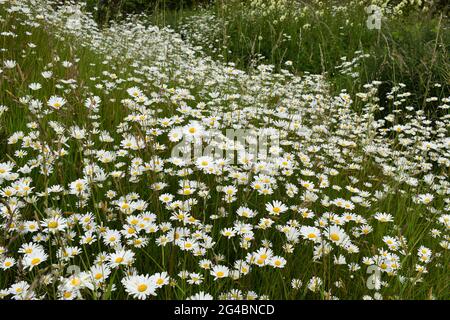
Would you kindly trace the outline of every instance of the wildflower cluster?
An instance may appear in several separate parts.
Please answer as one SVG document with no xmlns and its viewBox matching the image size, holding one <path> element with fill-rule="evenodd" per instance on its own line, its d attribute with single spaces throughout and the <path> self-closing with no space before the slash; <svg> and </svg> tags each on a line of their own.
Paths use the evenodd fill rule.
<svg viewBox="0 0 450 320">
<path fill-rule="evenodd" d="M 448 269 L 450 185 L 448 175 L 450 164 L 449 114 L 430 120 L 423 112 L 407 105 L 401 83 L 385 96 L 392 102 L 392 111 L 382 110 L 377 97 L 380 82 L 369 83 L 355 98 L 345 92 L 331 97 L 326 79 L 320 75 L 296 75 L 286 70 L 274 73 L 273 66 L 260 64 L 252 75 L 206 56 L 199 48 L 189 45 L 172 29 L 147 26 L 133 18 L 100 31 L 80 6 L 78 28 L 66 28 L 75 4 L 55 6 L 53 2 L 21 0 L 1 5 L 3 58 L 0 76 L 7 87 L 17 88 L 2 98 L 6 106 L 1 106 L 2 128 L 8 133 L 0 161 L 0 297 L 9 299 L 172 298 L 186 299 L 349 298 L 403 298 L 402 294 L 415 290 L 444 296 Z M 251 157 L 238 142 L 227 140 L 226 129 L 246 129 L 250 142 L 260 135 L 277 136 L 280 144 L 270 147 L 266 157 Z M 214 154 L 197 157 L 193 162 L 172 154 L 182 141 L 236 154 L 232 160 Z M 375 293 L 366 284 L 368 266 L 378 266 L 382 280 Z M 444 114 L 450 103 L 449 98 L 432 100 Z M 362 113 L 352 108 L 356 98 L 364 105 Z M 33 60 L 35 71 L 24 76 Z M 50 42 L 60 44 L 51 50 L 45 47 Z"/>
</svg>

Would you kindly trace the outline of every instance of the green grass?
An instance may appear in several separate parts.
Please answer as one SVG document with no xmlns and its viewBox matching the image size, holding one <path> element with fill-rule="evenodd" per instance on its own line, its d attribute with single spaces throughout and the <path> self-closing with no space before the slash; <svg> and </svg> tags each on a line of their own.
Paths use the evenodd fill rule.
<svg viewBox="0 0 450 320">
<path fill-rule="evenodd" d="M 407 91 L 411 92 L 410 103 L 431 113 L 435 113 L 434 106 L 426 106 L 425 100 L 430 97 L 444 97 L 449 95 L 450 72 L 449 53 L 450 36 L 447 12 L 437 10 L 424 13 L 415 9 L 398 16 L 384 15 L 380 30 L 367 28 L 366 23 L 368 16 L 365 10 L 368 2 L 340 1 L 325 1 L 320 4 L 313 1 L 287 2 L 285 8 L 269 10 L 263 15 L 254 11 L 249 1 L 216 1 L 215 4 L 200 12 L 195 9 L 181 11 L 153 12 L 153 21 L 173 26 L 177 29 L 186 29 L 195 43 L 202 45 L 206 53 L 216 58 L 235 63 L 239 68 L 248 69 L 255 66 L 255 60 L 273 65 L 278 69 L 289 69 L 299 73 L 307 72 L 327 74 L 332 86 L 333 94 L 345 90 L 353 95 L 361 90 L 364 84 L 375 80 L 382 81 L 379 97 L 383 106 L 388 106 L 385 96 L 392 86 L 402 83 L 406 84 Z M 362 59 L 350 71 L 359 73 L 355 78 L 336 69 L 343 61 L 344 56 L 348 62 L 358 56 L 359 50 L 371 57 Z M 216 17 L 212 24 L 201 17 Z M 292 67 L 286 67 L 285 61 L 292 61 Z M 442 87 L 434 87 L 437 82 Z M 337 11 L 336 5 L 342 9 Z"/>
</svg>

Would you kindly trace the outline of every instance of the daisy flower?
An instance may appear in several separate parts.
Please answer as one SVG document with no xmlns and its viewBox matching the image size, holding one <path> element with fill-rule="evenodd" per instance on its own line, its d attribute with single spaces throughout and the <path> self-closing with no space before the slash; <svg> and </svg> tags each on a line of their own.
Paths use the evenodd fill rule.
<svg viewBox="0 0 450 320">
<path fill-rule="evenodd" d="M 393 222 L 393 216 L 391 214 L 385 213 L 376 213 L 374 216 L 375 219 L 379 221 L 384 223 L 389 222 Z"/>
<path fill-rule="evenodd" d="M 33 251 L 33 253 L 27 254 L 23 259 L 22 263 L 24 267 L 29 269 L 30 270 L 37 266 L 43 262 L 48 258 L 48 255 L 42 250 L 35 250 L 37 251 Z"/>
<path fill-rule="evenodd" d="M 228 277 L 229 273 L 229 271 L 228 267 L 221 265 L 217 265 L 213 266 L 210 272 L 213 277 L 214 275 L 214 280 L 221 279 L 219 278 L 224 278 Z"/>
<path fill-rule="evenodd" d="M 326 227 L 323 234 L 327 236 L 328 240 L 329 240 L 338 245 L 342 245 L 350 241 L 348 236 L 343 229 L 338 226 L 334 226 Z"/>
<path fill-rule="evenodd" d="M 157 288 L 154 280 L 148 275 L 136 275 L 132 276 L 129 276 L 122 279 L 122 283 L 127 293 L 133 297 L 142 300 L 148 299 L 146 298 L 151 295 L 156 296 L 155 292 Z"/>
<path fill-rule="evenodd" d="M 315 227 L 307 226 L 303 226 L 300 228 L 300 232 L 303 238 L 303 239 L 308 240 L 315 242 L 320 242 L 321 240 L 321 233 L 319 229 Z"/>
<path fill-rule="evenodd" d="M 288 207 L 285 205 L 280 201 L 275 200 L 271 203 L 267 203 L 266 206 L 266 210 L 272 215 L 279 215 L 284 212 L 288 210 Z"/>
<path fill-rule="evenodd" d="M 0 266 L 1 269 L 6 270 L 12 268 L 15 264 L 16 262 L 14 258 L 8 257 L 2 261 L 2 262 Z"/>
<path fill-rule="evenodd" d="M 47 105 L 52 108 L 56 110 L 58 110 L 62 108 L 66 103 L 67 102 L 64 98 L 57 96 L 51 96 L 49 100 L 47 101 Z"/>
<path fill-rule="evenodd" d="M 213 300 L 213 296 L 212 296 L 209 294 L 202 291 L 199 292 L 187 298 L 187 300 Z"/>
<path fill-rule="evenodd" d="M 114 253 L 112 253 L 108 256 L 109 264 L 110 268 L 115 268 L 120 266 L 123 265 L 125 266 L 130 265 L 134 262 L 134 252 L 127 250 L 121 250 Z"/>
</svg>

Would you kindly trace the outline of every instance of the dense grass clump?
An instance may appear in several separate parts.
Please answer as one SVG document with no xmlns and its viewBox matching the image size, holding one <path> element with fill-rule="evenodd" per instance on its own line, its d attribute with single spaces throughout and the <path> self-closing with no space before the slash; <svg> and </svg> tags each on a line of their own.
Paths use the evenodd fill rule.
<svg viewBox="0 0 450 320">
<path fill-rule="evenodd" d="M 237 14 L 238 3 L 219 3 L 180 21 L 177 30 L 150 23 L 155 16 L 129 16 L 100 26 L 86 4 L 75 1 L 18 0 L 13 2 L 0 1 L 0 278 L 0 299 L 449 299 L 450 181 L 449 98 L 445 83 L 435 85 L 432 79 L 416 85 L 423 91 L 443 90 L 416 105 L 406 83 L 371 80 L 363 70 L 376 53 L 361 51 L 334 66 L 332 49 L 345 51 L 343 43 L 324 33 L 319 48 L 320 60 L 296 50 L 293 42 L 281 40 L 278 47 L 272 46 L 272 56 L 259 56 L 263 49 L 247 61 L 247 39 L 240 40 L 228 32 L 239 26 L 242 37 L 264 31 L 263 39 L 276 41 L 281 19 L 268 30 L 262 19 L 268 7 L 254 0 L 249 18 L 262 29 L 255 33 L 235 17 L 221 30 L 224 19 Z M 446 36 L 443 19 L 439 18 L 434 40 L 435 58 L 425 65 L 430 69 L 445 67 L 439 42 Z M 311 53 L 317 45 L 305 34 Z M 199 22 L 197 31 L 190 29 L 194 18 Z M 214 8 L 231 11 L 219 16 Z M 401 32 L 402 44 L 411 41 Z M 356 39 L 375 36 L 361 33 Z M 377 31 L 380 45 L 385 36 Z M 334 45 L 325 45 L 327 36 Z M 347 25 L 358 30 L 351 20 Z M 313 73 L 318 60 L 321 67 Z M 207 23 L 211 30 L 202 29 Z"/>
<path fill-rule="evenodd" d="M 132 14 L 150 14 L 156 17 L 161 17 L 164 24 L 165 20 L 165 14 L 167 11 L 174 12 L 183 12 L 184 9 L 191 9 L 200 5 L 210 4 L 214 0 L 89 0 L 85 2 L 88 10 L 95 13 L 94 17 L 98 23 L 102 26 L 109 23 L 113 20 Z"/>
<path fill-rule="evenodd" d="M 379 97 L 383 106 L 388 106 L 388 102 L 383 98 L 392 86 L 403 83 L 411 94 L 409 102 L 419 108 L 424 108 L 431 113 L 436 112 L 434 103 L 427 106 L 426 101 L 433 97 L 441 97 L 449 95 L 450 72 L 449 53 L 450 37 L 448 16 L 444 5 L 436 2 L 426 8 L 407 5 L 401 11 L 398 4 L 384 7 L 382 14 L 381 29 L 368 29 L 367 22 L 369 15 L 366 10 L 371 1 L 254 1 L 217 1 L 199 14 L 197 11 L 184 11 L 183 15 L 172 14 L 172 19 L 168 21 L 186 34 L 194 44 L 201 45 L 208 54 L 227 62 L 234 62 L 238 67 L 248 69 L 262 62 L 274 65 L 277 70 L 284 69 L 294 70 L 299 73 L 306 72 L 326 74 L 335 93 L 344 89 L 353 95 L 360 90 L 364 84 L 375 80 L 382 81 Z"/>
</svg>

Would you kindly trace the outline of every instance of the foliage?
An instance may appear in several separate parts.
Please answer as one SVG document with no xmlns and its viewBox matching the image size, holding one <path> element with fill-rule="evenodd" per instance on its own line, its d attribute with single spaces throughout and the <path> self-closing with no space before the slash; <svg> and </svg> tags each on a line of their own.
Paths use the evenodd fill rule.
<svg viewBox="0 0 450 320">
<path fill-rule="evenodd" d="M 332 82 L 335 94 L 344 88 L 353 95 L 360 90 L 365 83 L 378 80 L 383 82 L 379 98 L 381 99 L 393 84 L 404 83 L 412 95 L 409 102 L 418 107 L 424 107 L 426 99 L 437 96 L 445 96 L 449 94 L 450 73 L 449 53 L 450 37 L 448 18 L 444 12 L 430 7 L 408 5 L 404 10 L 388 11 L 389 6 L 383 5 L 384 12 L 380 30 L 369 30 L 366 24 L 368 15 L 365 9 L 368 2 L 298 1 L 263 1 L 219 1 L 208 9 L 200 12 L 187 14 L 184 20 L 178 20 L 177 26 L 194 44 L 201 45 L 210 55 L 228 62 L 233 62 L 242 68 L 250 68 L 262 62 L 275 65 L 278 70 L 282 68 L 294 69 L 298 72 L 326 73 Z M 369 55 L 364 59 L 357 58 L 361 52 Z M 434 113 L 435 107 L 427 110 Z M 387 100 L 381 103 L 387 106 Z M 359 63 L 352 63 L 355 58 Z"/>
<path fill-rule="evenodd" d="M 1 44 L 0 86 L 0 299 L 433 299 L 449 299 L 450 159 L 449 116 L 450 96 L 425 101 L 443 113 L 431 116 L 409 104 L 406 85 L 396 84 L 380 95 L 381 81 L 366 82 L 354 96 L 343 92 L 333 94 L 328 76 L 273 67 L 260 61 L 246 70 L 213 58 L 214 46 L 203 49 L 183 40 L 173 29 L 153 25 L 143 17 L 129 16 L 101 27 L 79 2 L 61 2 L 41 0 L 0 1 Z M 365 74 L 351 75 L 368 57 L 361 51 L 337 65 L 336 74 L 359 81 Z M 226 157 L 194 156 L 183 142 L 201 149 L 226 151 Z M 245 146 L 267 136 L 276 143 L 261 142 L 267 153 L 248 154 Z M 327 60 L 342 44 L 338 41 L 321 52 Z M 227 130 L 245 131 L 244 139 L 228 139 Z M 370 270 L 378 270 L 382 281 L 371 282 Z M 305 55 L 305 63 L 312 71 L 316 62 Z M 378 97 L 389 100 L 387 115 Z M 328 74 L 333 63 L 322 60 Z M 408 42 L 400 32 L 395 41 Z M 184 36 L 192 39 L 186 26 Z M 255 10 L 255 22 L 262 23 Z M 175 151 L 185 150 L 187 158 Z"/>
</svg>

